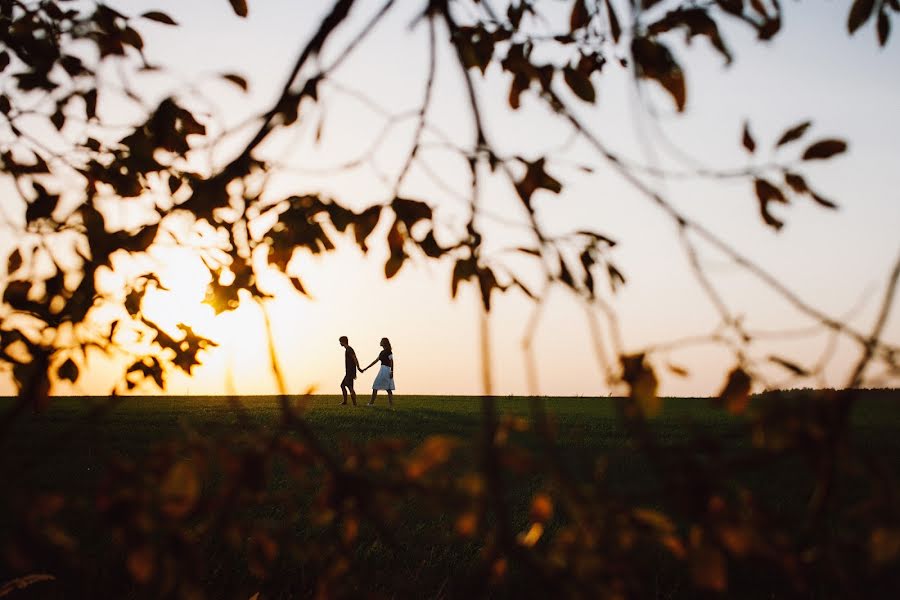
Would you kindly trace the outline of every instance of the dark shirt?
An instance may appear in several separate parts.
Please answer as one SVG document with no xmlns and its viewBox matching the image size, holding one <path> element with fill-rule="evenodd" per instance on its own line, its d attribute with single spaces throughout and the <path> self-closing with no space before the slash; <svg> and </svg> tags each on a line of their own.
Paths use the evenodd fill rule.
<svg viewBox="0 0 900 600">
<path fill-rule="evenodd" d="M 345 370 L 346 374 L 355 376 L 357 367 L 357 360 L 354 349 L 348 345 L 345 349 Z"/>
<path fill-rule="evenodd" d="M 389 365 L 389 358 L 392 352 L 385 349 L 380 352 L 378 357 L 382 365 Z"/>
</svg>

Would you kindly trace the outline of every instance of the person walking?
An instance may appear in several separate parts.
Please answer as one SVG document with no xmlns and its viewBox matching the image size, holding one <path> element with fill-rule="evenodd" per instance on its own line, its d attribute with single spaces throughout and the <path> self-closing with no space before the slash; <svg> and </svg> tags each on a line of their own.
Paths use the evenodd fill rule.
<svg viewBox="0 0 900 600">
<path fill-rule="evenodd" d="M 382 363 L 373 383 L 371 400 L 366 404 L 373 407 L 378 390 L 385 390 L 387 393 L 389 406 L 393 407 L 393 391 L 395 390 L 394 375 L 394 362 L 391 344 L 387 337 L 383 337 L 380 342 L 382 349 L 377 358 L 364 369 L 362 371 L 366 370 L 378 362 Z"/>
<path fill-rule="evenodd" d="M 357 371 L 362 372 L 355 351 L 349 344 L 347 336 L 340 336 L 339 341 L 340 345 L 345 348 L 345 375 L 341 383 L 341 388 L 343 399 L 341 405 L 347 405 L 348 389 L 352 399 L 353 406 L 357 406 L 357 401 L 354 383 Z"/>
</svg>

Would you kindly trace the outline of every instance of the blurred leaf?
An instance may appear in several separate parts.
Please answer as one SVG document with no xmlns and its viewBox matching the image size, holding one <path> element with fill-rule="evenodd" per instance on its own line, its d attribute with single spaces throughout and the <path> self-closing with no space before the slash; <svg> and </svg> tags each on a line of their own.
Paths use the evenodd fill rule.
<svg viewBox="0 0 900 600">
<path fill-rule="evenodd" d="M 716 0 L 716 2 L 721 9 L 730 14 L 737 16 L 743 16 L 743 0 Z"/>
<path fill-rule="evenodd" d="M 604 0 L 610 26 L 610 30 L 614 43 L 618 43 L 621 35 L 621 27 L 617 16 L 610 0 Z"/>
<path fill-rule="evenodd" d="M 809 372 L 805 369 L 797 365 L 796 363 L 774 355 L 770 355 L 767 359 L 781 366 L 799 376 L 808 376 Z"/>
<path fill-rule="evenodd" d="M 656 80 L 672 97 L 679 112 L 684 110 L 686 102 L 686 86 L 683 71 L 666 46 L 654 40 L 644 37 L 635 37 L 632 42 L 632 55 L 637 66 L 638 76 L 643 78 Z"/>
<path fill-rule="evenodd" d="M 836 209 L 838 208 L 837 204 L 829 200 L 814 192 L 810 192 L 811 196 L 815 202 L 826 208 L 832 209 Z"/>
<path fill-rule="evenodd" d="M 248 13 L 248 6 L 246 0 L 229 0 L 231 6 L 236 15 L 243 17 L 247 17 Z"/>
<path fill-rule="evenodd" d="M 732 414 L 742 414 L 746 409 L 749 403 L 752 378 L 739 367 L 735 367 L 729 374 L 726 382 L 715 403 L 722 406 Z"/>
<path fill-rule="evenodd" d="M 171 17 L 164 13 L 159 11 L 148 11 L 141 15 L 143 18 L 158 22 L 167 25 L 176 26 L 177 24 Z"/>
<path fill-rule="evenodd" d="M 607 262 L 607 270 L 611 287 L 613 292 L 617 292 L 620 287 L 625 285 L 626 280 L 623 274 L 611 263 Z"/>
<path fill-rule="evenodd" d="M 398 227 L 398 221 L 395 221 L 388 233 L 387 239 L 390 251 L 390 255 L 385 264 L 385 275 L 387 279 L 393 278 L 399 271 L 402 267 L 407 257 L 403 247 L 404 245 L 404 238 Z"/>
<path fill-rule="evenodd" d="M 542 536 L 545 527 L 540 523 L 533 523 L 530 527 L 527 532 L 521 533 L 517 536 L 517 540 L 522 546 L 531 547 L 535 546 Z"/>
<path fill-rule="evenodd" d="M 596 95 L 595 90 L 589 76 L 577 70 L 567 66 L 563 70 L 564 79 L 569 88 L 581 99 L 592 104 L 596 101 Z"/>
<path fill-rule="evenodd" d="M 630 397 L 640 409 L 643 415 L 649 418 L 657 416 L 661 412 L 663 401 L 657 395 L 658 381 L 654 372 L 646 363 L 644 354 L 621 356 L 623 371 L 623 378 L 630 388 Z"/>
<path fill-rule="evenodd" d="M 153 550 L 150 546 L 144 545 L 129 552 L 126 562 L 126 566 L 134 581 L 140 584 L 146 584 L 150 582 L 153 577 L 155 569 L 155 562 Z"/>
<path fill-rule="evenodd" d="M 396 214 L 398 219 L 403 222 L 409 232 L 417 222 L 424 220 L 430 220 L 432 217 L 432 209 L 424 202 L 397 197 L 392 202 L 391 207 Z"/>
<path fill-rule="evenodd" d="M 248 91 L 248 84 L 245 78 L 239 75 L 231 73 L 222 75 L 223 79 L 224 79 L 236 85 L 244 91 Z"/>
<path fill-rule="evenodd" d="M 520 101 L 521 93 L 529 88 L 530 84 L 530 80 L 527 76 L 520 74 L 516 74 L 513 78 L 510 88 L 508 103 L 513 110 L 520 108 Z"/>
<path fill-rule="evenodd" d="M 381 215 L 382 207 L 375 205 L 364 211 L 357 216 L 354 221 L 354 231 L 356 242 L 365 253 L 368 249 L 366 242 L 367 239 L 377 225 Z"/>
<path fill-rule="evenodd" d="M 545 493 L 538 493 L 533 497 L 529 514 L 531 522 L 546 523 L 551 519 L 554 511 L 553 502 L 549 495 Z"/>
<path fill-rule="evenodd" d="M 13 579 L 0 584 L 0 597 L 4 597 L 18 590 L 24 589 L 36 583 L 56 580 L 55 576 L 47 574 L 33 574 Z"/>
<path fill-rule="evenodd" d="M 458 286 L 461 281 L 465 281 L 476 276 L 476 266 L 474 260 L 470 258 L 468 259 L 460 259 L 456 262 L 452 276 L 451 291 L 451 297 L 455 298 L 458 290 Z"/>
<path fill-rule="evenodd" d="M 190 460 L 184 459 L 171 466 L 160 486 L 161 508 L 162 512 L 168 516 L 177 519 L 186 516 L 194 507 L 199 497 L 200 491 L 200 485 L 198 475 L 194 466 Z"/>
<path fill-rule="evenodd" d="M 62 111 L 59 107 L 50 117 L 51 122 L 57 131 L 60 131 L 63 127 L 65 123 L 65 116 Z"/>
<path fill-rule="evenodd" d="M 890 34 L 890 21 L 885 8 L 883 6 L 879 13 L 877 23 L 877 32 L 879 43 L 882 47 L 885 46 Z"/>
<path fill-rule="evenodd" d="M 78 367 L 72 359 L 73 358 L 67 358 L 65 362 L 58 368 L 57 375 L 60 379 L 69 381 L 73 383 L 78 379 L 79 373 Z"/>
<path fill-rule="evenodd" d="M 710 16 L 706 8 L 700 7 L 680 7 L 670 11 L 661 19 L 649 25 L 647 29 L 648 33 L 653 36 L 669 31 L 675 27 L 685 27 L 687 40 L 689 42 L 696 36 L 705 36 L 716 50 L 721 54 L 729 65 L 732 61 L 732 57 L 721 36 L 716 23 Z"/>
<path fill-rule="evenodd" d="M 443 435 L 430 435 L 415 449 L 410 461 L 406 467 L 406 476 L 414 480 L 418 479 L 436 467 L 447 462 L 453 451 L 460 443 L 458 439 Z"/>
<path fill-rule="evenodd" d="M 742 145 L 751 153 L 755 152 L 756 144 L 750 132 L 749 128 L 749 124 L 746 120 L 744 123 L 742 138 Z"/>
<path fill-rule="evenodd" d="M 302 283 L 299 277 L 294 276 L 289 278 L 294 288 L 300 293 L 304 295 L 309 296 L 309 295 Z"/>
<path fill-rule="evenodd" d="M 722 552 L 710 544 L 690 549 L 690 572 L 693 583 L 697 588 L 719 592 L 723 592 L 728 588 L 727 567 L 727 562 Z"/>
<path fill-rule="evenodd" d="M 637 521 L 659 531 L 667 533 L 673 533 L 676 528 L 671 519 L 663 513 L 656 510 L 641 508 L 634 508 L 631 512 L 633 518 Z"/>
<path fill-rule="evenodd" d="M 526 162 L 526 172 L 522 179 L 516 183 L 516 189 L 522 199 L 526 204 L 530 205 L 531 196 L 536 190 L 545 189 L 558 194 L 562 189 L 562 184 L 550 175 L 544 170 L 545 158 L 543 157 L 533 162 Z"/>
<path fill-rule="evenodd" d="M 787 199 L 779 188 L 762 178 L 757 178 L 754 180 L 755 190 L 759 203 L 760 213 L 765 223 L 777 230 L 781 229 L 784 223 L 769 212 L 769 203 L 774 201 L 781 203 L 788 203 Z"/>
<path fill-rule="evenodd" d="M 683 367 L 671 363 L 667 363 L 667 368 L 674 374 L 680 377 L 689 377 L 689 371 Z"/>
<path fill-rule="evenodd" d="M 785 131 L 776 143 L 776 147 L 780 147 L 802 137 L 812 124 L 812 121 L 805 121 L 792 127 Z"/>
<path fill-rule="evenodd" d="M 35 199 L 30 202 L 26 210 L 26 220 L 30 223 L 42 218 L 50 218 L 56 207 L 59 200 L 59 196 L 54 194 L 49 194 L 44 187 L 34 182 L 33 186 L 37 194 Z"/>
<path fill-rule="evenodd" d="M 474 537 L 477 532 L 478 524 L 478 518 L 475 512 L 465 512 L 457 518 L 454 528 L 458 535 L 469 538 Z"/>
<path fill-rule="evenodd" d="M 848 16 L 847 28 L 849 33 L 852 34 L 864 23 L 869 19 L 872 14 L 874 7 L 874 0 L 855 0 Z"/>
<path fill-rule="evenodd" d="M 95 118 L 96 114 L 98 97 L 98 93 L 96 89 L 91 89 L 84 93 L 83 97 L 85 104 L 85 108 L 86 116 L 88 120 Z"/>
<path fill-rule="evenodd" d="M 815 143 L 807 148 L 802 157 L 803 160 L 809 160 L 826 159 L 838 154 L 845 152 L 847 149 L 847 144 L 843 140 L 835 139 L 827 139 Z"/>
<path fill-rule="evenodd" d="M 785 172 L 785 182 L 795 193 L 802 194 L 807 193 L 809 190 L 804 178 L 800 175 L 790 172 Z"/>
<path fill-rule="evenodd" d="M 872 531 L 869 541 L 869 550 L 872 562 L 879 566 L 896 561 L 900 554 L 900 529 L 894 528 L 878 527 Z"/>
<path fill-rule="evenodd" d="M 7 275 L 11 275 L 20 268 L 23 263 L 22 255 L 19 248 L 15 248 L 8 258 L 7 263 Z"/>
<path fill-rule="evenodd" d="M 484 307 L 486 311 L 490 311 L 491 305 L 491 294 L 493 289 L 500 288 L 493 272 L 489 267 L 479 268 L 477 272 L 478 281 Z"/>
<path fill-rule="evenodd" d="M 586 4 L 586 0 L 575 0 L 570 15 L 570 30 L 573 31 L 581 28 L 587 25 L 591 19 Z"/>
</svg>

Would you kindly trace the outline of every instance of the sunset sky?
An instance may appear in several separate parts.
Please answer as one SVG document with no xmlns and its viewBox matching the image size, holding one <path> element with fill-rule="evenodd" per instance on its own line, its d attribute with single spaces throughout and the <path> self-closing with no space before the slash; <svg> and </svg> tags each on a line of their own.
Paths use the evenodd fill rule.
<svg viewBox="0 0 900 600">
<path fill-rule="evenodd" d="M 774 208 L 787 225 L 778 233 L 762 224 L 750 180 L 644 179 L 680 209 L 708 226 L 823 312 L 869 331 L 900 246 L 900 85 L 896 76 L 900 50 L 896 38 L 880 49 L 870 23 L 852 38 L 846 34 L 847 2 L 784 2 L 784 31 L 770 44 L 755 43 L 753 31 L 726 22 L 722 29 L 736 59 L 729 68 L 704 40 L 675 47 L 689 75 L 687 113 L 676 115 L 668 98 L 651 85 L 643 87 L 660 114 L 659 127 L 674 144 L 705 166 L 740 169 L 750 164 L 740 144 L 742 122 L 748 120 L 759 147 L 759 162 L 785 129 L 808 118 L 814 121 L 807 140 L 839 136 L 850 142 L 847 155 L 801 168 L 815 189 L 841 206 L 830 212 L 805 199 Z M 299 253 L 291 264 L 314 298 L 301 298 L 281 279 L 271 283 L 281 294 L 270 304 L 277 350 L 290 392 L 337 393 L 344 361 L 337 337 L 347 335 L 364 365 L 376 358 L 379 338 L 388 336 L 394 347 L 398 394 L 480 394 L 479 299 L 476 289 L 467 283 L 455 301 L 450 301 L 450 260 L 408 263 L 394 280 L 384 281 L 385 248 L 378 243 L 364 256 L 350 238 L 338 238 L 338 251 L 322 258 Z M 333 173 L 327 169 L 362 155 L 385 125 L 384 118 L 346 90 L 361 90 L 393 114 L 419 108 L 427 69 L 427 28 L 408 26 L 423 3 L 404 2 L 342 66 L 323 90 L 324 110 L 301 115 L 300 126 L 267 142 L 261 154 L 291 167 L 275 173 L 268 192 L 273 198 L 312 191 L 340 198 L 356 209 L 391 199 L 377 172 L 397 173 L 415 124 L 410 120 L 391 130 L 371 163 Z M 593 226 L 619 242 L 612 255 L 628 284 L 609 299 L 618 314 L 627 350 L 714 331 L 719 317 L 693 277 L 671 221 L 578 142 L 565 149 L 546 169 L 566 186 L 560 195 L 536 195 L 537 218 L 556 233 Z M 166 67 L 169 73 L 135 79 L 149 97 L 158 98 L 191 84 L 211 102 L 210 122 L 222 115 L 230 127 L 265 109 L 278 94 L 294 59 L 331 2 L 251 1 L 249 19 L 236 18 L 225 3 L 156 1 L 112 2 L 128 15 L 159 7 L 181 24 L 176 28 L 146 22 L 141 29 L 150 59 Z M 184 250 L 162 249 L 154 256 L 171 291 L 148 298 L 147 311 L 167 326 L 185 322 L 219 342 L 192 376 L 173 375 L 168 391 L 176 394 L 271 393 L 277 390 L 269 367 L 262 313 L 252 302 L 218 318 L 202 303 L 205 281 L 200 261 Z M 609 391 L 595 359 L 584 305 L 561 288 L 550 294 L 534 339 L 540 393 L 554 395 L 606 395 Z M 636 92 L 626 70 L 611 62 L 596 79 L 598 107 L 579 105 L 579 111 L 605 143 L 626 158 L 683 171 L 652 122 L 639 115 Z M 506 103 L 509 78 L 493 65 L 479 82 L 490 136 L 508 153 L 534 158 L 565 143 L 571 132 L 532 96 L 524 95 L 522 111 L 511 113 Z M 703 245 L 702 260 L 718 288 L 750 331 L 798 330 L 813 324 L 755 279 Z M 490 320 L 495 394 L 528 393 L 522 343 L 534 304 L 514 291 L 496 299 Z M 735 356 L 725 347 L 703 344 L 654 357 L 665 395 L 707 395 L 717 393 Z M 401 194 L 433 204 L 439 222 L 457 228 L 466 218 L 467 169 L 459 158 L 432 143 L 422 157 L 456 193 L 438 187 L 422 170 L 414 168 Z M 430 118 L 455 144 L 471 145 L 473 129 L 444 31 L 439 29 L 438 75 Z M 484 188 L 484 222 L 494 233 L 489 244 L 522 244 L 524 218 L 507 187 L 493 180 Z M 810 367 L 818 360 L 830 337 L 822 331 L 813 336 L 771 337 L 751 347 L 752 356 L 780 355 Z M 99 360 L 74 387 L 59 387 L 60 393 L 107 393 L 119 371 Z M 843 341 L 827 364 L 825 380 L 807 384 L 842 386 L 859 349 Z M 326 47 L 325 64 L 381 3 L 360 2 L 346 28 Z M 240 73 L 251 83 L 249 95 L 215 78 L 220 72 Z M 109 101 L 103 114 L 112 120 L 133 118 L 125 104 Z M 899 309 L 888 324 L 886 338 L 900 344 Z M 776 365 L 764 371 L 774 385 L 787 378 L 785 371 Z M 220 166 L 242 137 L 209 158 Z M 550 18 L 568 19 L 564 4 L 550 2 Z M 358 390 L 367 391 L 376 371 L 372 369 L 358 379 Z M 685 367 L 691 375 L 683 378 L 665 368 L 669 363 Z M 14 393 L 10 382 L 0 376 L 0 393 Z M 0 251 L 8 252 L 9 235 L 1 231 Z M 784 152 L 796 157 L 804 142 Z M 576 165 L 596 167 L 589 174 Z"/>
</svg>

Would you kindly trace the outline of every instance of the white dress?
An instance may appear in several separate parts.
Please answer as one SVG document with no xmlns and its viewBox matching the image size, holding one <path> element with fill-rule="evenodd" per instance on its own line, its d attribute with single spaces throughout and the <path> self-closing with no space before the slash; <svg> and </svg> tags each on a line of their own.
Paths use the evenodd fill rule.
<svg viewBox="0 0 900 600">
<path fill-rule="evenodd" d="M 373 390 L 395 390 L 395 384 L 392 376 L 391 375 L 391 367 L 387 365 L 382 364 L 373 382 L 372 387 Z M 393 358 L 392 353 L 389 358 Z"/>
</svg>

